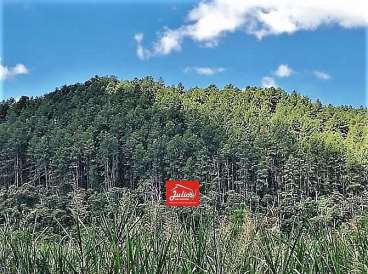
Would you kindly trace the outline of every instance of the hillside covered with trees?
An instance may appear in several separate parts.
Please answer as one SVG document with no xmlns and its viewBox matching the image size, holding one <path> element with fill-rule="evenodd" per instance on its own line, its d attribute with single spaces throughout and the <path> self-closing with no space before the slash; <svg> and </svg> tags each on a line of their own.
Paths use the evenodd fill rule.
<svg viewBox="0 0 368 274">
<path fill-rule="evenodd" d="M 16 218 L 31 213 L 47 223 L 50 214 L 68 215 L 67 209 L 76 199 L 82 205 L 102 198 L 102 193 L 124 189 L 139 190 L 142 195 L 141 200 L 162 200 L 165 179 L 199 179 L 201 183 L 202 202 L 210 204 L 220 209 L 243 207 L 254 213 L 266 214 L 274 225 L 285 227 L 296 218 L 307 218 L 316 222 L 336 226 L 364 212 L 368 205 L 368 125 L 366 108 L 324 106 L 294 92 L 289 94 L 280 89 L 248 87 L 242 90 L 228 84 L 221 91 L 215 86 L 185 90 L 183 86 L 167 86 L 161 81 L 155 81 L 150 77 L 121 82 L 114 77 L 95 77 L 82 84 L 64 86 L 44 96 L 35 98 L 21 97 L 16 103 L 12 98 L 0 104 L 0 214 Z"/>
</svg>

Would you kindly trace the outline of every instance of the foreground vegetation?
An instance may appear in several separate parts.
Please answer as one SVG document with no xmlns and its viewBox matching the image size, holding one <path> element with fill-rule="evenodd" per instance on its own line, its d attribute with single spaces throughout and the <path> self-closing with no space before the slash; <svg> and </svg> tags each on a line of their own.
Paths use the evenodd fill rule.
<svg viewBox="0 0 368 274">
<path fill-rule="evenodd" d="M 255 219 L 245 209 L 229 210 L 228 214 L 220 216 L 214 208 L 203 206 L 193 209 L 185 208 L 179 209 L 167 208 L 155 202 L 137 206 L 135 198 L 122 198 L 118 207 L 107 215 L 95 218 L 92 224 L 85 226 L 78 213 L 74 212 L 73 229 L 63 228 L 60 234 L 49 233 L 48 228 L 38 232 L 30 227 L 19 227 L 9 224 L 2 226 L 0 233 L 0 272 L 5 273 L 186 273 L 368 273 L 368 224 L 367 219 L 362 218 L 349 225 L 338 230 L 326 227 L 317 229 L 308 223 L 296 223 L 289 233 L 282 233 L 277 229 L 269 229 L 264 219 Z"/>
</svg>

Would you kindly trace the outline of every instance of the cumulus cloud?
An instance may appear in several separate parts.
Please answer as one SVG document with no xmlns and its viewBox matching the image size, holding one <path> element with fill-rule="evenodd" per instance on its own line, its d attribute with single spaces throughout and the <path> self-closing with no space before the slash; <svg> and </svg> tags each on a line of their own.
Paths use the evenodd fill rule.
<svg viewBox="0 0 368 274">
<path fill-rule="evenodd" d="M 208 0 L 201 2 L 188 13 L 187 18 L 187 23 L 175 29 L 170 29 L 166 28 L 159 36 L 157 40 L 149 50 L 142 48 L 142 39 L 138 39 L 137 44 L 137 51 L 138 57 L 142 56 L 146 59 L 156 55 L 166 55 L 181 50 L 183 40 L 188 38 L 200 43 L 204 46 L 211 47 L 216 46 L 221 38 L 225 35 L 237 31 L 242 31 L 259 39 L 271 35 L 277 35 L 285 33 L 290 34 L 302 30 L 314 30 L 322 25 L 335 24 L 345 28 L 358 27 L 364 27 L 368 25 L 368 0 L 306 0 L 302 1 L 288 0 Z"/>
<path fill-rule="evenodd" d="M 188 72 L 193 71 L 198 74 L 207 76 L 212 75 L 223 72 L 225 69 L 222 67 L 186 67 L 184 70 L 184 72 Z"/>
<path fill-rule="evenodd" d="M 0 80 L 5 80 L 11 77 L 21 74 L 28 74 L 29 72 L 28 68 L 24 65 L 22 64 L 18 64 L 13 67 L 11 67 L 3 66 L 1 63 L 0 66 Z"/>
<path fill-rule="evenodd" d="M 280 64 L 274 73 L 277 76 L 282 78 L 284 77 L 288 77 L 295 72 L 286 64 L 281 64 L 281 66 Z"/>
<path fill-rule="evenodd" d="M 136 53 L 139 59 L 144 60 L 148 59 L 153 56 L 158 55 L 166 55 L 174 51 L 181 51 L 181 45 L 182 39 L 180 36 L 180 32 L 176 30 L 174 31 L 170 30 L 166 30 L 164 35 L 160 38 L 160 40 L 153 44 L 153 48 L 150 50 L 143 47 L 143 40 L 144 36 L 143 33 L 136 33 L 134 37 L 136 44 Z"/>
<path fill-rule="evenodd" d="M 266 76 L 262 78 L 261 83 L 262 87 L 267 88 L 273 87 L 277 87 L 277 85 L 274 78 L 267 76 Z"/>
<path fill-rule="evenodd" d="M 26 68 L 26 66 L 22 64 L 17 64 L 12 70 L 14 75 L 19 74 L 28 74 L 29 72 L 28 68 Z"/>
</svg>

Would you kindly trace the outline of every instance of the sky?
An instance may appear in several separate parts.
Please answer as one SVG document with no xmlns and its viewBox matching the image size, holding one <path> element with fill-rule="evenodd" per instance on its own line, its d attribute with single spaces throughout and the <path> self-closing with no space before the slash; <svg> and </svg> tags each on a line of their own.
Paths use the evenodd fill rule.
<svg viewBox="0 0 368 274">
<path fill-rule="evenodd" d="M 314 100 L 319 99 L 323 104 L 362 106 L 367 106 L 367 51 L 368 1 L 360 0 L 306 0 L 302 2 L 291 0 L 236 0 L 178 1 L 160 0 L 116 1 L 82 0 L 76 1 L 4 0 L 1 7 L 0 50 L 1 54 L 0 77 L 0 100 L 24 96 L 41 96 L 65 84 L 83 82 L 94 76 L 114 75 L 121 79 L 132 79 L 136 77 L 152 76 L 157 79 L 161 78 L 168 84 L 183 83 L 186 88 L 215 84 L 221 87 L 229 83 L 243 89 L 248 86 L 279 87 L 289 92 L 296 91 Z"/>
</svg>

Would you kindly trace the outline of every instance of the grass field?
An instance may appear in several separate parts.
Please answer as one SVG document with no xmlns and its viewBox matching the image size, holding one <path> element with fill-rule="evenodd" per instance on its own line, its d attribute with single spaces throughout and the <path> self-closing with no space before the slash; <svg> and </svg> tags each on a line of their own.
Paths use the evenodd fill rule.
<svg viewBox="0 0 368 274">
<path fill-rule="evenodd" d="M 191 209 L 175 209 L 155 204 L 149 204 L 143 212 L 138 206 L 127 205 L 122 207 L 110 216 L 101 216 L 87 226 L 75 214 L 75 226 L 71 229 L 61 228 L 61 233 L 57 235 L 48 233 L 48 229 L 36 232 L 31 227 L 23 228 L 6 224 L 1 227 L 0 236 L 0 273 L 6 273 L 368 273 L 368 226 L 362 222 L 337 230 L 326 228 L 315 229 L 307 224 L 296 224 L 290 232 L 284 233 L 275 228 L 269 228 L 259 220 L 254 220 L 246 211 L 239 211 L 235 214 L 220 216 L 214 210 L 201 208 Z"/>
</svg>

